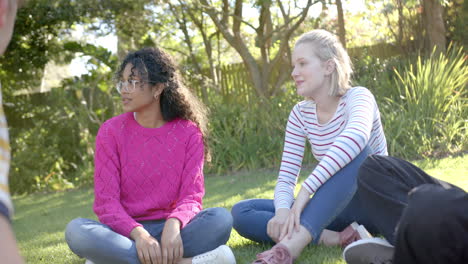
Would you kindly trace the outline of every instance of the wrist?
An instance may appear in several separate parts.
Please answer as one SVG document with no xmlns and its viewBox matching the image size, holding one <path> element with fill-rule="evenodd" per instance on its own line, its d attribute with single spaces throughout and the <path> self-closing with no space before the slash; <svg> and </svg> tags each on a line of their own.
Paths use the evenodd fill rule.
<svg viewBox="0 0 468 264">
<path fill-rule="evenodd" d="M 168 228 L 174 231 L 180 231 L 181 227 L 181 221 L 179 219 L 175 218 L 169 218 L 166 220 L 165 227 L 166 228 Z"/>
<path fill-rule="evenodd" d="M 146 229 L 145 229 L 141 226 L 137 226 L 132 230 L 130 234 L 130 238 L 134 240 L 135 241 L 141 238 L 146 236 L 150 236 L 150 235 Z"/>
<path fill-rule="evenodd" d="M 278 216 L 285 216 L 289 214 L 290 210 L 289 208 L 279 208 L 275 210 L 275 215 Z"/>
<path fill-rule="evenodd" d="M 296 200 L 300 200 L 300 201 L 305 203 L 310 199 L 311 193 L 309 193 L 309 192 L 306 188 L 302 187 L 299 192 L 296 198 Z"/>
<path fill-rule="evenodd" d="M 305 206 L 309 200 L 310 198 L 310 194 L 305 188 L 301 188 L 301 189 L 298 194 L 294 203 L 294 206 L 301 209 L 302 210 Z"/>
</svg>

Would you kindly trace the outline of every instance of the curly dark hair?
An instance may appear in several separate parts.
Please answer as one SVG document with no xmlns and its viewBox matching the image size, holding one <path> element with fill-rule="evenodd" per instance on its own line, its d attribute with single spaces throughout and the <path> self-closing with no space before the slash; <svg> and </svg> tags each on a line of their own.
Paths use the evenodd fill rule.
<svg viewBox="0 0 468 264">
<path fill-rule="evenodd" d="M 164 88 L 160 96 L 160 103 L 163 119 L 168 122 L 178 118 L 192 121 L 198 126 L 202 133 L 205 152 L 205 160 L 210 161 L 210 152 L 207 144 L 208 132 L 207 124 L 208 122 L 208 111 L 205 105 L 183 84 L 182 79 L 177 70 L 177 66 L 169 54 L 159 48 L 156 47 L 152 48 L 145 48 L 128 54 L 121 64 L 116 73 L 116 78 L 121 80 L 123 71 L 128 63 L 132 63 L 132 75 L 136 69 L 140 76 L 145 79 L 150 84 L 154 85 L 162 83 Z"/>
</svg>

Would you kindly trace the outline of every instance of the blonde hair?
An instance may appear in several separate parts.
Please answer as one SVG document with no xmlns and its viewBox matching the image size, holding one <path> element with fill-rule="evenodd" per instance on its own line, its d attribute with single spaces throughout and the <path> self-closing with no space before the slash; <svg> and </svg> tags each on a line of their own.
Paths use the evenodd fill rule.
<svg viewBox="0 0 468 264">
<path fill-rule="evenodd" d="M 336 66 L 331 76 L 331 83 L 329 95 L 332 96 L 342 96 L 351 86 L 352 64 L 348 54 L 335 35 L 325 30 L 317 29 L 318 30 L 313 30 L 306 33 L 302 34 L 296 42 L 295 46 L 305 43 L 309 43 L 313 44 L 315 48 L 314 53 L 320 60 L 325 61 L 332 60 Z"/>
</svg>

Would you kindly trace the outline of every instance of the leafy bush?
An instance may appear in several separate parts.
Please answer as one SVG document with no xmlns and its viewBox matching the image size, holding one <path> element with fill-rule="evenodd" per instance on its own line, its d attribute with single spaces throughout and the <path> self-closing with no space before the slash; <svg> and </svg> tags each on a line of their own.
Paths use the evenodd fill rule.
<svg viewBox="0 0 468 264">
<path fill-rule="evenodd" d="M 467 150 L 467 119 L 468 115 L 467 100 L 468 68 L 465 55 L 462 49 L 449 48 L 446 54 L 433 54 L 428 58 L 418 57 L 415 63 L 410 63 L 401 70 L 395 69 L 396 77 L 393 82 L 398 94 L 388 97 L 381 107 L 381 111 L 384 123 L 384 127 L 391 153 L 398 156 L 410 158 Z"/>
<path fill-rule="evenodd" d="M 113 99 L 108 93 L 101 90 L 98 85 L 94 84 L 95 88 L 81 87 L 93 84 L 91 80 L 83 81 L 88 76 L 81 79 L 68 79 L 64 84 L 67 88 L 56 88 L 47 93 L 13 97 L 6 103 L 5 108 L 9 123 L 12 154 L 12 160 L 10 172 L 10 181 L 12 192 L 19 193 L 47 190 L 57 191 L 75 187 L 75 186 L 92 182 L 92 164 L 94 152 L 94 139 L 101 122 L 114 115 Z"/>
<path fill-rule="evenodd" d="M 295 94 L 295 87 L 292 87 L 292 83 L 288 83 L 286 89 L 283 93 L 268 100 L 263 99 L 254 96 L 250 96 L 249 102 L 238 101 L 228 104 L 223 103 L 223 99 L 221 97 L 216 104 L 210 106 L 211 111 L 210 122 L 211 137 L 209 142 L 212 152 L 212 164 L 208 168 L 208 172 L 219 173 L 235 170 L 260 168 L 264 167 L 269 168 L 279 168 L 283 147 L 286 122 L 290 112 L 293 106 L 302 99 Z M 304 159 L 304 163 L 309 162 L 311 155 L 309 150 Z"/>
</svg>

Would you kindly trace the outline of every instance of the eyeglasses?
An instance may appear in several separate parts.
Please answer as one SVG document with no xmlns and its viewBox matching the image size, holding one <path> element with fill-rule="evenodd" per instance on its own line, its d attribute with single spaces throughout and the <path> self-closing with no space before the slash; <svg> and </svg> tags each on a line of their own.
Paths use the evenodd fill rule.
<svg viewBox="0 0 468 264">
<path fill-rule="evenodd" d="M 122 94 L 122 92 L 133 93 L 135 90 L 137 84 L 141 82 L 142 83 L 143 83 L 142 81 L 134 80 L 129 80 L 127 81 L 119 81 L 116 86 L 116 88 L 119 94 Z"/>
</svg>

